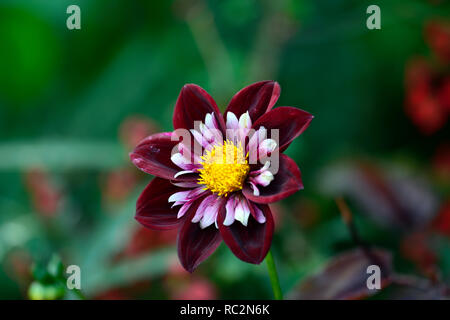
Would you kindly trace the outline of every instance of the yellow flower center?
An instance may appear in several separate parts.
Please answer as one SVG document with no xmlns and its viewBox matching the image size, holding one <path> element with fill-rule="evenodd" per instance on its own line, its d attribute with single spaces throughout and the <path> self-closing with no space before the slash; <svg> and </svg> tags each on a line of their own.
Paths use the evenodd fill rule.
<svg viewBox="0 0 450 320">
<path fill-rule="evenodd" d="M 202 161 L 202 169 L 199 169 L 200 177 L 197 183 L 205 186 L 204 190 L 209 190 L 219 196 L 226 196 L 230 193 L 242 189 L 244 181 L 249 171 L 250 167 L 247 160 L 249 154 L 245 154 L 241 143 L 237 147 L 232 141 L 226 140 L 223 145 L 215 146 L 201 157 Z"/>
</svg>

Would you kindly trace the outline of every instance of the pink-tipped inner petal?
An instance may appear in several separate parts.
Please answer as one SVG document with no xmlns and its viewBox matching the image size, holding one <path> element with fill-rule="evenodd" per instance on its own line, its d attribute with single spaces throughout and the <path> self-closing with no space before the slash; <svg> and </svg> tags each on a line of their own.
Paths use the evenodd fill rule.
<svg viewBox="0 0 450 320">
<path fill-rule="evenodd" d="M 216 196 L 214 195 L 210 195 L 203 199 L 203 200 L 197 209 L 197 210 L 192 220 L 193 223 L 197 223 L 198 222 L 202 219 L 205 212 L 210 206 L 212 206 L 216 199 Z"/>
<path fill-rule="evenodd" d="M 173 194 L 169 197 L 168 202 L 173 202 L 186 201 L 186 200 L 188 196 L 191 191 L 189 190 L 187 191 L 181 191 Z"/>
<path fill-rule="evenodd" d="M 253 210 L 251 212 L 253 217 L 254 217 L 257 222 L 261 223 L 261 224 L 266 222 L 266 218 L 263 213 L 262 210 L 260 210 L 258 206 L 254 204 L 249 204 L 251 205 Z"/>
<path fill-rule="evenodd" d="M 236 202 L 236 198 L 235 196 L 231 196 L 227 201 L 226 206 L 226 217 L 223 223 L 224 225 L 228 226 L 232 224 L 235 220 L 235 214 Z"/>
<path fill-rule="evenodd" d="M 234 218 L 239 221 L 245 226 L 247 226 L 250 213 L 250 209 L 248 206 L 246 199 L 242 197 L 238 197 L 237 204 L 235 210 L 235 214 Z"/>
<path fill-rule="evenodd" d="M 250 179 L 249 183 L 253 191 L 253 193 L 255 196 L 259 196 L 260 193 L 258 188 L 255 183 L 253 183 Z"/>
<path fill-rule="evenodd" d="M 239 122 L 235 114 L 231 112 L 228 112 L 227 114 L 227 118 L 226 125 L 227 129 L 238 129 L 239 127 Z"/>
<path fill-rule="evenodd" d="M 259 174 L 257 177 L 253 178 L 252 177 L 252 182 L 253 182 L 258 185 L 260 185 L 264 187 L 268 186 L 274 179 L 274 177 L 272 173 L 268 170 L 266 170 Z"/>
<path fill-rule="evenodd" d="M 194 201 L 190 201 L 183 204 L 183 205 L 178 212 L 177 217 L 178 219 L 184 216 L 185 214 L 191 206 L 193 202 Z"/>
<path fill-rule="evenodd" d="M 247 111 L 240 116 L 239 121 L 239 127 L 242 129 L 250 129 L 252 125 L 252 121 L 248 112 L 249 111 Z"/>
</svg>

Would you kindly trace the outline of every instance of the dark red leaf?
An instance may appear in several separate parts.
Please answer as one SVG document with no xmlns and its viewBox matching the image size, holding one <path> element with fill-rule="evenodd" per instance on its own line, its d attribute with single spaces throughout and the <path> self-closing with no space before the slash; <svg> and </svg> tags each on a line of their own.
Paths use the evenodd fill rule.
<svg viewBox="0 0 450 320">
<path fill-rule="evenodd" d="M 359 249 L 341 254 L 333 258 L 325 265 L 324 269 L 317 274 L 309 277 L 301 283 L 299 287 L 289 294 L 291 299 L 310 300 L 349 299 L 360 299 L 378 293 L 378 289 L 368 289 L 367 284 L 367 280 L 370 275 L 366 272 L 369 265 L 377 265 L 380 267 L 381 279 L 380 283 L 382 288 L 386 286 L 390 281 L 390 277 L 392 270 L 391 255 L 387 251 L 371 249 L 369 255 Z"/>
</svg>

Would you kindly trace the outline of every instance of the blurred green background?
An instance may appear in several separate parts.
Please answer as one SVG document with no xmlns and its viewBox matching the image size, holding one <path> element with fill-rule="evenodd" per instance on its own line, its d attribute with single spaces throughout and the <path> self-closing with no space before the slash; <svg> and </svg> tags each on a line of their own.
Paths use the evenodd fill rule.
<svg viewBox="0 0 450 320">
<path fill-rule="evenodd" d="M 450 108 L 449 52 L 450 44 L 450 4 L 446 1 L 376 1 L 381 10 L 381 30 L 368 30 L 366 25 L 368 1 L 302 0 L 224 0 L 152 1 L 98 0 L 92 1 L 0 0 L 0 299 L 29 299 L 28 288 L 33 281 L 48 289 L 53 282 L 35 275 L 57 256 L 65 265 L 78 264 L 82 271 L 82 291 L 87 298 L 211 299 L 216 298 L 272 298 L 271 288 L 264 264 L 256 266 L 239 261 L 223 244 L 192 276 L 184 272 L 176 259 L 174 232 L 158 232 L 142 229 L 133 218 L 136 199 L 151 178 L 132 167 L 127 154 L 140 139 L 155 132 L 171 130 L 172 111 L 179 92 L 185 83 L 196 83 L 209 91 L 223 111 L 234 93 L 253 82 L 269 79 L 279 81 L 282 91 L 278 104 L 299 107 L 316 116 L 309 129 L 286 151 L 301 168 L 305 189 L 273 207 L 277 223 L 273 249 L 284 293 L 309 295 L 301 284 L 312 276 L 320 278 L 327 263 L 357 247 L 335 204 L 335 197 L 344 197 L 352 211 L 358 233 L 365 242 L 391 252 L 395 271 L 425 282 L 427 295 L 438 286 L 443 293 L 450 278 L 450 198 L 450 156 L 448 115 Z M 66 29 L 66 7 L 76 3 L 81 9 L 81 30 Z M 332 277 L 324 290 L 338 290 L 326 298 L 351 298 L 340 291 Z M 399 298 L 418 297 L 403 287 Z M 73 293 L 64 291 L 55 297 L 74 298 Z"/>
</svg>

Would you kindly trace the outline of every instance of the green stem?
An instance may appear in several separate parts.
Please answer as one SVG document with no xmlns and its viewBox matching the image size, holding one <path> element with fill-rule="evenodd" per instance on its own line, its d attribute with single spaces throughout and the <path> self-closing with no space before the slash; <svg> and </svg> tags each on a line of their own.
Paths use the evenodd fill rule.
<svg viewBox="0 0 450 320">
<path fill-rule="evenodd" d="M 270 279 L 275 300 L 283 300 L 283 296 L 280 285 L 276 267 L 275 264 L 271 251 L 270 249 L 265 259 L 267 266 Z"/>
</svg>

